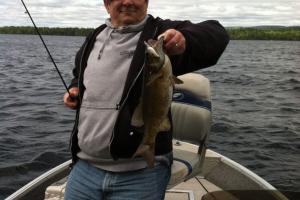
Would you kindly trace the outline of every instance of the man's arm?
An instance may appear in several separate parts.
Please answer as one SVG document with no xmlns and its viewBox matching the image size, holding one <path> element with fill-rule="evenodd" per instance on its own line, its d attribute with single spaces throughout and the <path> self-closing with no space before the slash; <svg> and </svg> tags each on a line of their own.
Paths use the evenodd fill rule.
<svg viewBox="0 0 300 200">
<path fill-rule="evenodd" d="M 180 32 L 184 36 L 185 42 L 185 49 L 183 53 L 179 55 L 170 56 L 173 66 L 173 74 L 178 75 L 194 71 L 200 69 L 215 65 L 225 49 L 229 41 L 229 37 L 226 31 L 222 25 L 218 22 L 213 20 L 206 21 L 199 23 L 195 24 L 188 21 L 177 21 L 163 20 L 161 30 L 163 34 L 170 29 L 175 29 Z"/>
</svg>

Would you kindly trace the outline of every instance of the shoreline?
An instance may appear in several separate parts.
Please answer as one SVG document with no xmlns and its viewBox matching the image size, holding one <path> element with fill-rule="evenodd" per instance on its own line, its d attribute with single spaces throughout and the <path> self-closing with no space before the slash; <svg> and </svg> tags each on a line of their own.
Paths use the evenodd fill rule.
<svg viewBox="0 0 300 200">
<path fill-rule="evenodd" d="M 225 27 L 229 34 L 231 40 L 274 40 L 295 41 L 300 41 L 300 26 L 291 27 L 275 26 L 259 26 L 255 27 Z M 42 35 L 48 35 L 71 36 L 85 36 L 93 30 L 93 28 L 84 28 L 68 27 L 64 28 L 58 27 L 40 27 L 39 30 Z M 34 27 L 26 26 L 5 26 L 0 28 L 0 34 L 24 34 L 35 35 L 36 33 Z"/>
</svg>

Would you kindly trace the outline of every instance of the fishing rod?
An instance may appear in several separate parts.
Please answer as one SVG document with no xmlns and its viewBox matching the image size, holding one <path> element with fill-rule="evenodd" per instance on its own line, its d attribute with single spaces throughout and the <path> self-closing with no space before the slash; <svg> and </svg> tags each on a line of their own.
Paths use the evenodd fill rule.
<svg viewBox="0 0 300 200">
<path fill-rule="evenodd" d="M 60 77 L 60 78 L 62 81 L 64 85 L 66 90 L 69 94 L 70 98 L 72 98 L 72 97 L 66 84 L 56 64 L 46 44 L 44 41 L 44 40 L 37 27 L 32 17 L 23 0 L 21 0 L 22 3 L 26 11 L 26 12 L 31 20 L 32 24 L 33 24 L 35 29 L 43 44 L 51 60 L 54 65 L 54 66 Z"/>
</svg>

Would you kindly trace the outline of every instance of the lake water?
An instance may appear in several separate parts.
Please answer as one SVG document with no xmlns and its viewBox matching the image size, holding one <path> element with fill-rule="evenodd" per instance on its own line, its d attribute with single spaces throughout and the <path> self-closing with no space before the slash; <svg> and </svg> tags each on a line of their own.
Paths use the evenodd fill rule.
<svg viewBox="0 0 300 200">
<path fill-rule="evenodd" d="M 211 80 L 213 107 L 213 124 L 209 142 L 209 147 L 251 169 L 281 191 L 300 192 L 300 67 L 300 42 L 290 41 L 231 41 L 228 47 L 217 65 L 200 71 Z M 28 182 L 44 172 L 70 158 L 68 150 L 69 139 L 73 124 L 75 113 L 63 106 L 62 97 L 65 91 L 63 85 L 38 37 L 30 35 L 0 35 L 0 199 L 4 198 Z M 46 42 L 67 83 L 72 79 L 71 71 L 75 54 L 83 41 L 84 37 L 45 36 Z"/>
</svg>

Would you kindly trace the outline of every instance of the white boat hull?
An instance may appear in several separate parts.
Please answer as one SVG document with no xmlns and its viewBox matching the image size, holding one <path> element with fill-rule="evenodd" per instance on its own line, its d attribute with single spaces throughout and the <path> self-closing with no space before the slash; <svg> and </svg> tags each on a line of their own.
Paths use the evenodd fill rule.
<svg viewBox="0 0 300 200">
<path fill-rule="evenodd" d="M 189 180 L 177 185 L 166 192 L 166 200 L 200 199 L 205 195 L 209 193 L 214 193 L 224 191 L 271 191 L 275 199 L 287 199 L 270 184 L 266 181 L 248 169 L 236 162 L 220 154 L 208 149 L 206 152 L 202 173 Z M 6 198 L 6 200 L 25 199 L 45 199 L 44 195 L 50 197 L 51 195 L 53 200 L 58 198 L 54 198 L 53 194 L 58 191 L 57 197 L 61 197 L 63 200 L 64 183 L 69 171 L 69 165 L 71 164 L 71 160 L 69 160 L 43 174 L 26 185 L 14 193 L 10 196 Z M 174 145 L 174 149 L 179 149 L 192 152 L 197 152 L 199 146 L 184 142 L 180 142 L 180 145 Z"/>
</svg>

